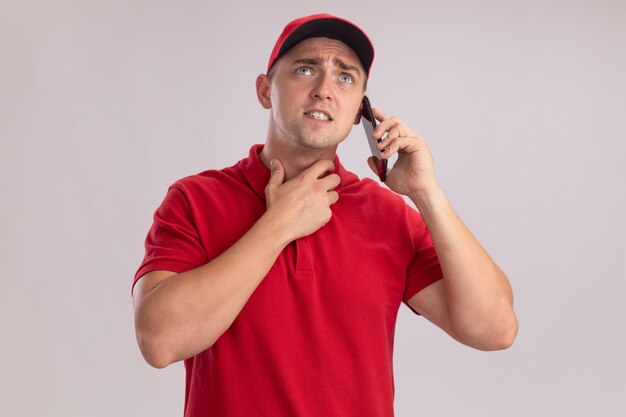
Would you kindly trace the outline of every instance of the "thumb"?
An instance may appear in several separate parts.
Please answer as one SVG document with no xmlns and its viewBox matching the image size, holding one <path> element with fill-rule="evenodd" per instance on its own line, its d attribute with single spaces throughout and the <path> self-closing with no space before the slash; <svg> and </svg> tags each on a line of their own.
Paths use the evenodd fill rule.
<svg viewBox="0 0 626 417">
<path fill-rule="evenodd" d="M 370 168 L 377 177 L 378 175 L 378 158 L 373 156 L 370 156 L 367 161 Z"/>
<path fill-rule="evenodd" d="M 276 159 L 272 159 L 270 162 L 270 179 L 267 186 L 269 188 L 274 188 L 282 184 L 284 180 L 284 169 L 280 161 Z"/>
</svg>

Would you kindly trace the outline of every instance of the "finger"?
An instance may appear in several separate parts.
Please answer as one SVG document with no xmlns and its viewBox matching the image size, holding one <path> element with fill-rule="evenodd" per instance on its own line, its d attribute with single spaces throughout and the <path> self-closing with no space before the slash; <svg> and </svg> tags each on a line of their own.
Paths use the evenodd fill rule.
<svg viewBox="0 0 626 417">
<path fill-rule="evenodd" d="M 416 135 L 402 122 L 398 122 L 400 123 L 397 123 L 389 130 L 388 135 L 392 137 L 392 138 L 399 137 L 404 138 L 409 137 L 413 137 Z"/>
<path fill-rule="evenodd" d="M 385 130 L 379 128 L 380 124 L 387 118 L 387 115 L 381 110 L 377 107 L 373 107 L 372 110 L 373 115 L 374 113 L 374 117 L 378 122 L 372 133 L 372 137 L 375 139 L 379 139 L 385 134 Z"/>
<path fill-rule="evenodd" d="M 329 205 L 331 205 L 337 202 L 339 198 L 339 197 L 338 193 L 334 191 L 331 191 L 327 193 L 327 198 Z"/>
<path fill-rule="evenodd" d="M 387 119 L 388 117 L 383 111 L 378 108 L 374 107 L 376 108 L 372 108 L 372 110 L 376 119 L 380 122 L 381 122 Z"/>
<path fill-rule="evenodd" d="M 412 130 L 408 128 L 406 124 L 400 119 L 396 116 L 391 116 L 386 115 L 383 111 L 377 108 L 373 108 L 372 110 L 376 118 L 379 122 L 375 130 L 380 129 L 384 131 L 388 131 L 392 128 L 397 125 L 401 132 L 400 137 L 408 137 L 417 136 Z"/>
<path fill-rule="evenodd" d="M 404 136 L 407 136 L 408 128 L 397 116 L 392 116 L 387 118 L 378 125 L 375 129 L 375 137 L 382 137 L 386 131 L 388 136 L 395 127 L 397 133 L 404 133 Z M 401 135 L 397 134 L 396 137 Z"/>
<path fill-rule="evenodd" d="M 268 189 L 272 189 L 277 187 L 283 183 L 284 179 L 284 169 L 281 162 L 276 159 L 270 160 L 270 179 L 267 186 Z"/>
<path fill-rule="evenodd" d="M 399 152 L 410 153 L 417 151 L 426 146 L 425 142 L 422 138 L 418 137 L 397 137 L 390 141 L 387 147 L 381 152 L 381 156 L 387 159 L 391 157 L 394 154 Z"/>
<path fill-rule="evenodd" d="M 381 155 L 384 159 L 388 159 L 392 157 L 393 155 L 401 149 L 401 144 L 397 142 L 401 139 L 399 138 L 395 138 L 395 139 L 387 143 L 389 144 L 382 149 L 381 150 Z"/>
<path fill-rule="evenodd" d="M 301 175 L 308 177 L 310 176 L 314 178 L 321 178 L 325 176 L 327 172 L 333 171 L 335 167 L 333 161 L 329 160 L 321 160 L 317 161 L 307 169 L 303 171 Z"/>
<path fill-rule="evenodd" d="M 376 126 L 373 136 L 377 139 L 380 138 L 387 132 L 387 137 L 412 137 L 417 136 L 403 121 L 396 116 L 388 116 L 379 110 L 375 114 L 380 121 L 379 125 Z"/>
<path fill-rule="evenodd" d="M 375 139 L 381 139 L 384 134 L 386 130 L 383 126 L 382 128 L 381 125 L 388 117 L 383 111 L 377 108 L 373 108 L 372 111 L 378 123 L 374 129 L 372 136 Z"/>
<path fill-rule="evenodd" d="M 332 190 L 338 186 L 341 180 L 338 174 L 330 174 L 319 180 L 322 184 L 323 189 L 327 190 L 328 191 Z"/>
<path fill-rule="evenodd" d="M 402 123 L 399 123 L 392 126 L 383 140 L 380 141 L 377 145 L 378 149 L 382 150 L 388 147 L 391 142 L 397 138 L 405 138 L 414 136 L 410 130 Z"/>
</svg>

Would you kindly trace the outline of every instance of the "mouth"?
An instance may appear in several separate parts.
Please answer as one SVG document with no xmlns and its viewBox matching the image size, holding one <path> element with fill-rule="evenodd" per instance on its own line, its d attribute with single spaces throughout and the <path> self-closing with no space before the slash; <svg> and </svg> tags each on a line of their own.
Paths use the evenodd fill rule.
<svg viewBox="0 0 626 417">
<path fill-rule="evenodd" d="M 332 121 L 332 118 L 327 113 L 320 111 L 315 110 L 317 111 L 311 111 L 304 114 L 307 116 L 318 120 L 325 121 Z"/>
</svg>

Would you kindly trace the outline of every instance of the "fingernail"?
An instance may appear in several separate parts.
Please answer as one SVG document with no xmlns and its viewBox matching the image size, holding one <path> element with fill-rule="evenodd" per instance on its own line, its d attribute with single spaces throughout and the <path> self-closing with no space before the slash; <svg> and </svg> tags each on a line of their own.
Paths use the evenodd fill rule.
<svg viewBox="0 0 626 417">
<path fill-rule="evenodd" d="M 275 159 L 272 159 L 270 162 L 270 167 L 271 169 L 275 168 L 277 163 Z"/>
</svg>

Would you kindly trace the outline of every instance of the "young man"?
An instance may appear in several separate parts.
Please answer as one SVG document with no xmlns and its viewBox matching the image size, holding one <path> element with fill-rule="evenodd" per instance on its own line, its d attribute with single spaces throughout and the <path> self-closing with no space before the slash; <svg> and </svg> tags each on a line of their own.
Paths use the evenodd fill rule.
<svg viewBox="0 0 626 417">
<path fill-rule="evenodd" d="M 187 373 L 185 416 L 393 416 L 392 350 L 396 316 L 402 301 L 460 342 L 482 350 L 502 349 L 511 345 L 518 330 L 508 280 L 452 210 L 435 177 L 431 155 L 424 140 L 399 119 L 374 110 L 380 123 L 374 132 L 385 159 L 397 153 L 399 158 L 387 175 L 386 185 L 392 192 L 367 179 L 362 181 L 342 167 L 335 151 L 360 118 L 361 104 L 375 51 L 366 33 L 350 22 L 327 14 L 299 18 L 286 26 L 271 54 L 267 72 L 256 79 L 258 102 L 270 113 L 265 145 L 253 145 L 248 157 L 231 167 L 185 178 L 172 185 L 157 212 L 146 242 L 146 256 L 135 277 L 133 292 L 138 343 L 147 362 L 158 368 L 184 359 Z M 409 196 L 422 215 L 408 206 L 398 194 Z M 375 173 L 377 164 L 371 157 L 369 163 Z"/>
</svg>

